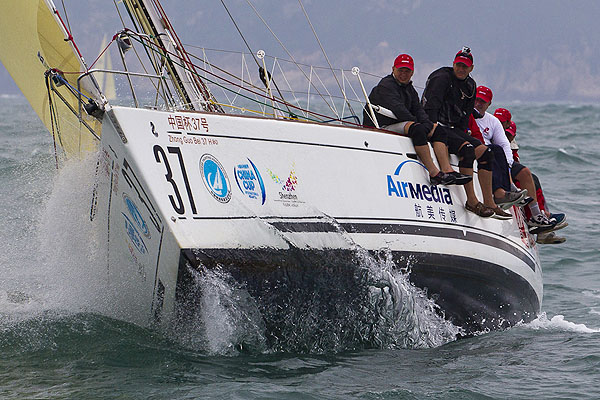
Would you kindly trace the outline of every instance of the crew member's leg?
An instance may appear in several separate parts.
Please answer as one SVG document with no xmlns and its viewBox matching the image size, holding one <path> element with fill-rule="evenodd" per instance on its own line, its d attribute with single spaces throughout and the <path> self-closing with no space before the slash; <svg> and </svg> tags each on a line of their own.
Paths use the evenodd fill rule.
<svg viewBox="0 0 600 400">
<path fill-rule="evenodd" d="M 520 163 L 514 162 L 511 171 L 512 179 L 519 181 L 521 188 L 527 189 L 530 194 L 535 200 L 527 205 L 532 215 L 527 221 L 529 226 L 536 229 L 535 233 L 539 233 L 543 229 L 547 230 L 553 228 L 556 224 L 550 221 L 541 211 L 538 204 L 535 184 L 531 173 L 529 169 Z"/>
<path fill-rule="evenodd" d="M 550 217 L 550 213 L 547 207 L 541 184 L 538 177 L 534 174 L 533 173 L 531 174 L 533 179 L 536 191 L 536 197 L 539 208 L 542 210 L 547 217 Z"/>
<path fill-rule="evenodd" d="M 495 144 L 488 144 L 487 146 L 491 149 L 494 155 L 494 161 L 492 167 L 492 189 L 494 197 L 499 198 L 504 197 L 506 192 L 510 191 L 510 179 L 508 163 L 502 147 Z"/>
<path fill-rule="evenodd" d="M 404 131 L 411 139 L 418 157 L 423 162 L 429 173 L 430 178 L 437 176 L 440 172 L 440 171 L 433 161 L 428 143 L 427 137 L 429 132 L 426 125 L 412 122 L 407 122 L 404 127 Z"/>
<path fill-rule="evenodd" d="M 447 129 L 448 135 L 448 147 L 450 153 L 455 154 L 459 157 L 459 170 L 461 174 L 473 176 L 473 164 L 476 157 L 475 152 L 475 148 L 471 141 L 474 140 L 476 144 L 481 145 L 479 141 L 473 138 L 457 129 Z M 483 217 L 491 217 L 495 212 L 490 208 L 479 202 L 474 190 L 473 181 L 464 184 L 465 193 L 467 197 L 467 201 L 465 205 L 466 209 L 475 213 Z"/>
<path fill-rule="evenodd" d="M 566 215 L 563 213 L 552 214 L 549 210 L 544 196 L 542 187 L 538 177 L 532 173 L 532 177 L 535 185 L 536 191 L 537 202 L 540 209 L 552 223 L 552 219 L 556 220 L 556 224 L 555 229 L 560 229 L 568 226 Z M 536 240 L 537 244 L 559 244 L 565 242 L 567 238 L 557 235 L 555 231 L 550 232 L 543 232 L 538 234 Z M 531 218 L 532 214 L 527 206 L 525 209 L 527 219 Z"/>
<path fill-rule="evenodd" d="M 475 148 L 475 153 L 478 163 L 478 177 L 484 200 L 484 205 L 493 209 L 497 206 L 493 199 L 492 190 L 492 169 L 494 158 L 493 151 L 486 146 L 481 144 Z"/>
<path fill-rule="evenodd" d="M 460 174 L 461 173 L 455 171 L 450 164 L 448 148 L 448 139 L 446 130 L 442 127 L 434 123 L 434 127 L 428 135 L 428 139 L 431 143 L 437 160 L 440 167 L 441 171 L 449 175 L 454 178 L 454 184 L 460 185 L 464 185 L 472 180 L 472 176 Z"/>
</svg>

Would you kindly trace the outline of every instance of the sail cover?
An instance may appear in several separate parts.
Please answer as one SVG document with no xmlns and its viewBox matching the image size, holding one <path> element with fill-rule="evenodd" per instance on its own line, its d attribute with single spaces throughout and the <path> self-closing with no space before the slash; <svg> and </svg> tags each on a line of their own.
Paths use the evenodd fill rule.
<svg viewBox="0 0 600 400">
<path fill-rule="evenodd" d="M 72 111 L 79 111 L 79 105 L 77 97 L 63 85 L 55 88 L 58 94 L 48 90 L 44 73 L 51 67 L 64 72 L 64 77 L 73 87 L 77 88 L 78 72 L 86 71 L 69 41 L 65 41 L 67 35 L 57 20 L 52 10 L 54 6 L 50 0 L 6 0 L 0 17 L 0 32 L 2 33 L 0 43 L 0 59 L 32 107 L 49 131 L 54 133 L 56 142 L 68 157 L 94 150 L 97 144 L 97 140 Z M 83 112 L 85 123 L 99 136 L 101 123 Z M 54 108 L 53 119 L 51 115 L 51 104 Z M 82 90 L 85 95 L 92 97 L 89 93 Z"/>
</svg>

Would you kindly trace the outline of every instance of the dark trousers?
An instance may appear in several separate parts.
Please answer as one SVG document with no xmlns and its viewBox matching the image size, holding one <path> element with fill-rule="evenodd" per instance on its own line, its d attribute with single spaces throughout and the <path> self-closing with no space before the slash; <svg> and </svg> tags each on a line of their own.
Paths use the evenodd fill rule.
<svg viewBox="0 0 600 400">
<path fill-rule="evenodd" d="M 506 156 L 501 146 L 493 144 L 486 145 L 491 149 L 494 155 L 494 161 L 492 165 L 492 188 L 493 192 L 500 188 L 504 189 L 506 191 L 510 191 L 511 189 L 509 173 L 509 168 Z"/>
</svg>

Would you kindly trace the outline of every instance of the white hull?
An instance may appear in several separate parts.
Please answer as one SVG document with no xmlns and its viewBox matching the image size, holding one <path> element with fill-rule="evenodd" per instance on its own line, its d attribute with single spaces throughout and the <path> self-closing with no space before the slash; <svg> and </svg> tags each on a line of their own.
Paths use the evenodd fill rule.
<svg viewBox="0 0 600 400">
<path fill-rule="evenodd" d="M 187 263 L 196 268 L 235 264 L 234 260 L 268 260 L 283 257 L 292 269 L 298 254 L 317 256 L 324 250 L 338 254 L 355 251 L 357 245 L 372 252 L 388 248 L 396 260 L 411 258 L 411 281 L 437 295 L 438 303 L 457 324 L 473 328 L 494 327 L 480 321 L 493 319 L 498 327 L 534 318 L 542 303 L 542 274 L 536 248 L 518 212 L 510 222 L 481 218 L 464 210 L 465 195 L 462 187 L 429 187 L 426 170 L 415 160 L 414 149 L 409 138 L 356 128 L 196 112 L 166 112 L 115 107 L 104 115 L 96 213 L 109 215 L 109 248 L 108 277 L 117 290 L 131 291 L 133 322 L 144 325 L 173 316 L 178 290 L 185 290 L 185 275 L 179 268 Z"/>
</svg>

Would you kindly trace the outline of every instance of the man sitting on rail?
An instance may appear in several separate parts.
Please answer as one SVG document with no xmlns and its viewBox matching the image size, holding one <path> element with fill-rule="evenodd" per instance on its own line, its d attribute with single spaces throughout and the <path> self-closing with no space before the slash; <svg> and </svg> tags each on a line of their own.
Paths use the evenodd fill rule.
<svg viewBox="0 0 600 400">
<path fill-rule="evenodd" d="M 537 233 L 553 229 L 556 223 L 548 219 L 539 209 L 535 195 L 536 191 L 534 182 L 530 170 L 522 164 L 514 161 L 510 145 L 503 131 L 501 122 L 491 114 L 486 112 L 491 104 L 492 96 L 492 91 L 488 88 L 484 86 L 478 86 L 477 91 L 476 100 L 474 106 L 478 114 L 474 116 L 485 141 L 502 145 L 511 173 L 512 179 L 521 182 L 521 186 L 525 188 L 531 195 L 535 201 L 530 202 L 528 207 L 533 215 L 527 221 L 531 231 Z"/>
<path fill-rule="evenodd" d="M 483 217 L 493 217 L 496 205 L 493 200 L 492 189 L 492 171 L 493 155 L 492 151 L 478 140 L 470 136 L 467 132 L 469 117 L 472 113 L 475 98 L 476 84 L 474 80 L 470 75 L 473 69 L 473 57 L 469 48 L 465 47 L 456 54 L 452 67 L 443 67 L 431 73 L 428 78 L 422 98 L 423 107 L 432 122 L 438 123 L 438 130 L 442 127 L 448 137 L 448 146 L 450 153 L 455 154 L 459 157 L 459 169 L 462 173 L 473 177 L 473 164 L 476 158 L 478 162 L 478 176 L 484 199 L 484 203 L 480 202 L 476 196 L 472 181 L 464 186 L 467 198 L 465 209 Z"/>
<path fill-rule="evenodd" d="M 494 217 L 500 219 L 511 219 L 512 215 L 503 210 L 508 209 L 516 201 L 521 201 L 528 195 L 526 190 L 522 190 L 511 191 L 512 185 L 510 174 L 510 166 L 513 162 L 510 144 L 506 137 L 502 126 L 498 119 L 486 111 L 489 107 L 491 103 L 493 95 L 491 90 L 484 86 L 478 86 L 477 91 L 474 110 L 469 122 L 469 126 L 472 136 L 477 138 L 494 152 L 494 158 L 492 170 L 492 188 L 495 202 L 498 206 L 494 208 L 495 213 Z"/>
<path fill-rule="evenodd" d="M 565 213 L 558 213 L 554 214 L 549 212 L 540 182 L 536 175 L 532 174 L 536 190 L 535 194 L 537 202 L 539 208 L 550 221 L 555 223 L 553 230 L 542 232 L 537 234 L 536 242 L 540 244 L 559 244 L 565 242 L 566 238 L 556 235 L 554 231 L 568 226 Z M 511 120 L 512 116 L 508 110 L 502 108 L 496 110 L 494 114 L 501 120 L 503 126 L 508 125 L 505 129 L 506 136 L 510 143 L 515 162 L 520 162 L 518 151 L 519 148 L 515 140 L 516 132 L 516 124 Z M 527 219 L 531 219 L 532 213 L 530 207 L 525 209 Z M 521 184 L 517 180 L 516 184 Z"/>
<path fill-rule="evenodd" d="M 407 54 L 401 54 L 395 59 L 391 74 L 383 78 L 372 90 L 369 96 L 369 104 L 365 105 L 363 123 L 367 127 L 375 127 L 373 117 L 375 117 L 379 126 L 384 129 L 408 135 L 412 140 L 416 153 L 429 172 L 429 178 L 432 185 L 465 184 L 472 180 L 471 176 L 461 174 L 453 170 L 449 162 L 448 150 L 446 144 L 446 136 L 443 130 L 436 129 L 437 125 L 432 123 L 423 109 L 419 101 L 418 95 L 411 81 L 414 71 L 414 62 L 411 56 Z M 432 159 L 428 142 L 432 143 L 433 150 L 439 164 L 440 169 L 435 165 Z M 377 110 L 371 114 L 371 109 Z"/>
</svg>

